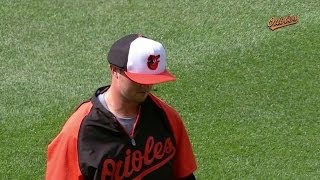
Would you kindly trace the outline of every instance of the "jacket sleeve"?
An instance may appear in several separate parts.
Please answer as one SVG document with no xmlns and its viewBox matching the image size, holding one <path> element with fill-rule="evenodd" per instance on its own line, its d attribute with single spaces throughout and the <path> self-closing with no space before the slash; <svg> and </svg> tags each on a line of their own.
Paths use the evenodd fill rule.
<svg viewBox="0 0 320 180">
<path fill-rule="evenodd" d="M 170 115 L 170 120 L 171 127 L 173 131 L 176 143 L 176 152 L 174 164 L 173 163 L 175 176 L 177 178 L 184 178 L 192 174 L 196 169 L 197 168 L 196 163 L 195 157 L 193 153 L 192 146 L 190 142 L 190 140 L 183 122 L 178 114 L 174 112 L 171 113 L 174 113 Z"/>
<path fill-rule="evenodd" d="M 82 180 L 84 179 L 81 173 L 78 156 L 78 149 L 77 144 L 78 138 L 78 134 L 80 127 L 82 121 L 88 112 L 88 105 L 91 106 L 90 104 L 86 103 L 79 107 L 75 113 L 68 119 L 60 133 L 56 137 L 48 146 L 47 153 L 47 159 L 45 179 L 48 180 Z"/>
<path fill-rule="evenodd" d="M 181 118 L 179 114 L 171 107 L 158 98 L 152 95 L 151 97 L 155 100 L 155 101 L 165 112 L 168 118 L 170 126 L 172 130 L 176 143 L 176 153 L 175 157 L 174 164 L 173 163 L 175 177 L 176 179 L 185 178 L 193 174 L 193 173 L 197 168 L 195 157 L 193 152 L 191 143 L 188 136 L 187 131 Z"/>
<path fill-rule="evenodd" d="M 77 151 L 76 140 L 72 138 L 69 139 L 63 136 L 65 135 L 60 133 L 48 147 L 47 158 L 46 180 L 53 180 L 57 179 L 66 180 L 78 180 L 83 179 L 79 168 L 78 158 L 77 155 L 78 155 Z"/>
</svg>

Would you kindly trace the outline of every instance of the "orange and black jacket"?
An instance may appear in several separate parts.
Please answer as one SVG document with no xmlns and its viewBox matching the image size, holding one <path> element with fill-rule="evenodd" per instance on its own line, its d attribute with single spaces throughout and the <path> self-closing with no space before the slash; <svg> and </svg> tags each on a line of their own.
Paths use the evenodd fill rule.
<svg viewBox="0 0 320 180">
<path fill-rule="evenodd" d="M 186 130 L 180 117 L 176 111 L 158 98 L 151 94 L 147 98 L 141 106 L 139 117 L 135 124 L 133 134 L 128 134 L 117 120 L 113 114 L 103 107 L 98 98 L 98 95 L 106 91 L 109 87 L 103 87 L 98 89 L 93 97 L 88 101 L 82 103 L 66 122 L 62 130 L 48 146 L 47 157 L 46 180 L 55 180 L 110 179 L 150 179 L 154 180 L 159 179 L 186 179 L 190 178 L 194 179 L 193 173 L 196 169 L 196 162 Z"/>
</svg>

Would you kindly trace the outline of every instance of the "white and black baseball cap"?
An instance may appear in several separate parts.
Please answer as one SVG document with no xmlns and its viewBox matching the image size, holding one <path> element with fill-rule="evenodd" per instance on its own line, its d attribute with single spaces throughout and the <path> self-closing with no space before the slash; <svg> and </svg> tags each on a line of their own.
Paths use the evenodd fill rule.
<svg viewBox="0 0 320 180">
<path fill-rule="evenodd" d="M 142 84 L 157 84 L 170 81 L 174 81 L 176 78 L 171 74 L 170 74 L 166 68 L 166 57 L 165 50 L 162 44 L 139 34 L 130 34 L 116 41 L 112 46 L 108 54 L 108 62 L 112 65 L 118 68 L 123 70 L 128 78 L 137 83 Z"/>
</svg>

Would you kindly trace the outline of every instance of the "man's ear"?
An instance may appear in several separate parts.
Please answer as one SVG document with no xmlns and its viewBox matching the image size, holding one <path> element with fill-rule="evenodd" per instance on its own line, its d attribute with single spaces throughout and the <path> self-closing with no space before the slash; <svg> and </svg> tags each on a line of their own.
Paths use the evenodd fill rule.
<svg viewBox="0 0 320 180">
<path fill-rule="evenodd" d="M 110 64 L 110 68 L 112 76 L 116 76 L 114 77 L 118 78 L 119 69 L 111 65 Z"/>
</svg>

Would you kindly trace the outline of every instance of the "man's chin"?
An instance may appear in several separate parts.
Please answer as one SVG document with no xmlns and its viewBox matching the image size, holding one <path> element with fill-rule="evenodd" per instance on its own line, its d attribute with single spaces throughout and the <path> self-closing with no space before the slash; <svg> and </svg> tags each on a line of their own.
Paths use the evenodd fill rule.
<svg viewBox="0 0 320 180">
<path fill-rule="evenodd" d="M 138 97 L 137 95 L 136 101 L 139 103 L 141 103 L 145 101 L 148 95 L 148 93 L 140 93 Z"/>
</svg>

